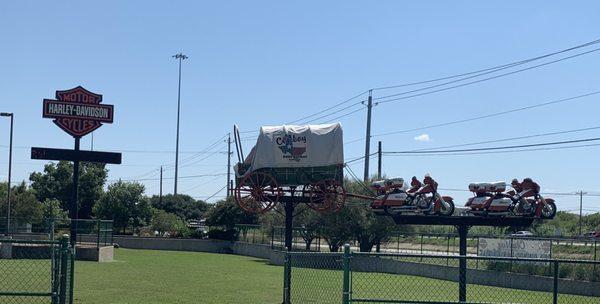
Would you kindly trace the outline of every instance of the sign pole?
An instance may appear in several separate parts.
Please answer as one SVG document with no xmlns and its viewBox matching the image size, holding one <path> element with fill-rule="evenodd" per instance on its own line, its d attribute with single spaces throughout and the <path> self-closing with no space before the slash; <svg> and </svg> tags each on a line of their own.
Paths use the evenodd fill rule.
<svg viewBox="0 0 600 304">
<path fill-rule="evenodd" d="M 73 160 L 73 181 L 72 200 L 72 204 L 70 210 L 70 216 L 71 220 L 70 231 L 71 231 L 70 240 L 73 248 L 75 248 L 77 237 L 77 229 L 78 207 L 78 190 L 79 168 L 79 160 Z M 74 149 L 76 153 L 80 151 L 80 137 L 75 137 Z"/>
</svg>

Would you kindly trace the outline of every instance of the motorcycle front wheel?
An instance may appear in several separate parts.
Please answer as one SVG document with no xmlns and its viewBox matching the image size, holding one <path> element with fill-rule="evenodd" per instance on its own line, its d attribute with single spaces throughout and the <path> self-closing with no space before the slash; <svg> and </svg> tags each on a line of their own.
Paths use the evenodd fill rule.
<svg viewBox="0 0 600 304">
<path fill-rule="evenodd" d="M 542 208 L 541 213 L 541 217 L 544 218 L 549 219 L 554 218 L 554 217 L 556 213 L 557 212 L 555 203 L 553 202 L 546 202 L 546 203 Z"/>
<path fill-rule="evenodd" d="M 454 212 L 455 207 L 453 201 L 451 200 L 447 200 L 449 201 L 442 201 L 440 204 L 440 208 L 438 212 L 439 215 L 447 216 L 451 216 Z"/>
</svg>

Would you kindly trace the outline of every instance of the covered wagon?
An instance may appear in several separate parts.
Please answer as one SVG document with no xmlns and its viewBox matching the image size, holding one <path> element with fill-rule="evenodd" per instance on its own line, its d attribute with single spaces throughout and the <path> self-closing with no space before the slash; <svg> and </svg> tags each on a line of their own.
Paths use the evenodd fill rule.
<svg viewBox="0 0 600 304">
<path fill-rule="evenodd" d="M 342 127 L 339 123 L 331 124 L 298 126 L 294 125 L 272 126 L 261 127 L 259 135 L 255 144 L 248 155 L 244 158 L 238 128 L 234 128 L 235 139 L 239 162 L 235 167 L 236 186 L 234 190 L 234 194 L 236 201 L 240 207 L 249 212 L 262 213 L 269 211 L 279 202 L 307 203 L 311 208 L 321 211 L 340 209 L 346 197 L 346 193 L 343 187 L 343 174 L 344 164 Z"/>
</svg>

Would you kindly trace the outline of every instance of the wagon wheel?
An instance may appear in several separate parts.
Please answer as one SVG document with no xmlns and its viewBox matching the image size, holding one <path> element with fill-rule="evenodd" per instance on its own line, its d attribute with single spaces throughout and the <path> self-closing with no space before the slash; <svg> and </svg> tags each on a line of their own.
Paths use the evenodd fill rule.
<svg viewBox="0 0 600 304">
<path fill-rule="evenodd" d="M 343 206 L 346 199 L 346 192 L 343 186 L 335 180 L 322 180 L 316 183 L 308 185 L 308 191 L 309 199 L 308 206 L 316 211 L 320 212 L 331 211 L 335 212 L 340 210 Z"/>
<path fill-rule="evenodd" d="M 235 199 L 240 208 L 250 213 L 262 214 L 267 212 L 274 208 L 282 195 L 281 191 L 272 175 L 262 172 L 255 172 L 244 177 L 235 189 Z"/>
</svg>

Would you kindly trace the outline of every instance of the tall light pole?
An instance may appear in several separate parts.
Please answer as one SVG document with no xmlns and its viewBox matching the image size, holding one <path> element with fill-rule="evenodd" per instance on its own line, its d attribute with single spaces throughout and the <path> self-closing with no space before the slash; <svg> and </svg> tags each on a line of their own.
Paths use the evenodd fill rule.
<svg viewBox="0 0 600 304">
<path fill-rule="evenodd" d="M 12 153 L 13 131 L 13 127 L 14 113 L 1 112 L 0 115 L 2 117 L 10 117 L 10 133 L 9 154 L 8 173 L 7 196 L 7 229 L 6 231 L 8 235 L 10 232 L 10 228 L 11 206 L 11 177 L 12 157 Z"/>
<path fill-rule="evenodd" d="M 171 56 L 179 61 L 179 73 L 178 90 L 177 113 L 176 141 L 175 171 L 174 184 L 174 195 L 177 195 L 178 172 L 178 156 L 179 142 L 180 108 L 180 100 L 181 78 L 181 71 L 182 61 L 189 57 L 185 55 L 181 53 Z"/>
</svg>

